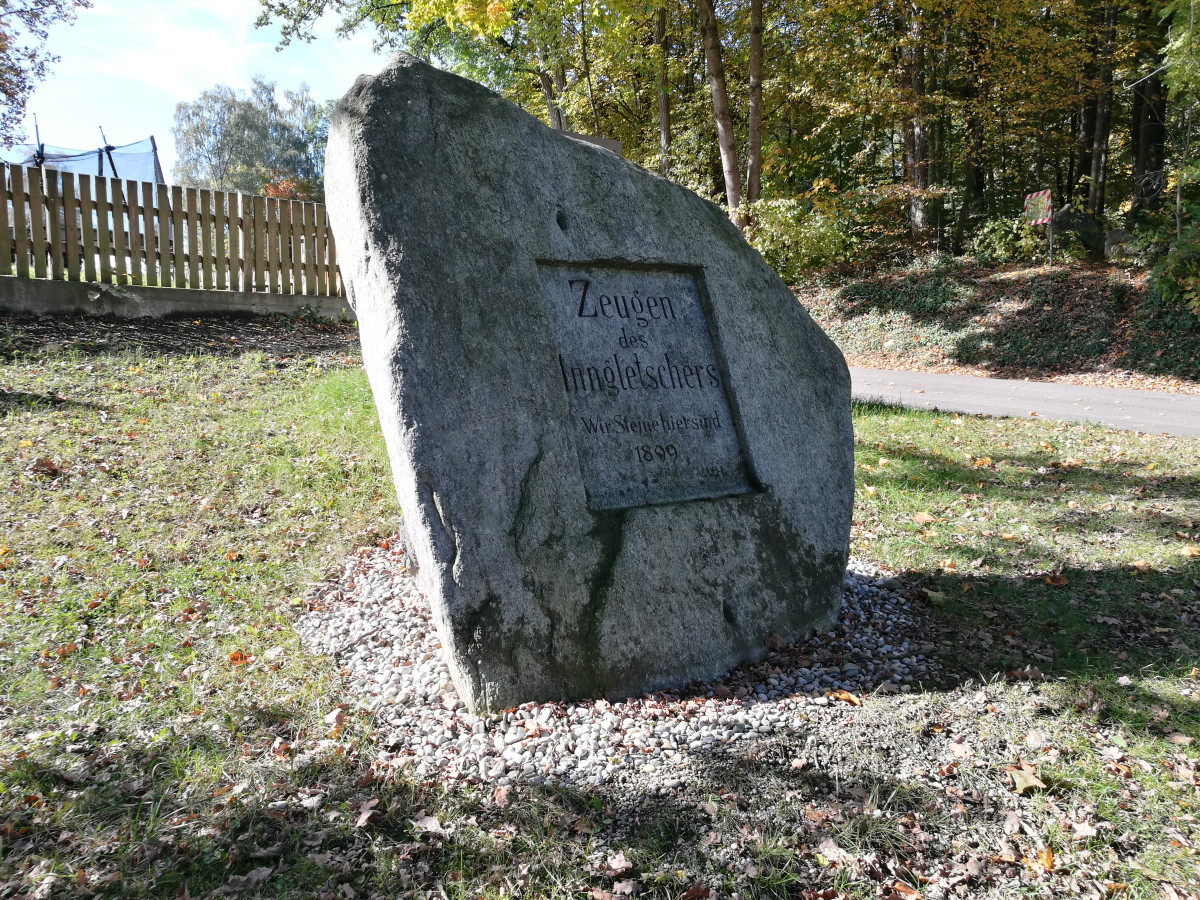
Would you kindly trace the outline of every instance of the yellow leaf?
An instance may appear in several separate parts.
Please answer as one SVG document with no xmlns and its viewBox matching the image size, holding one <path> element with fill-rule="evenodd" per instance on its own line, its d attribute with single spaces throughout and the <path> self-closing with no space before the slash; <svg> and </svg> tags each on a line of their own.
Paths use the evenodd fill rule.
<svg viewBox="0 0 1200 900">
<path fill-rule="evenodd" d="M 914 523 L 923 524 L 935 523 L 938 520 L 928 512 L 919 512 L 913 516 Z"/>
<path fill-rule="evenodd" d="M 1067 578 L 1060 574 L 1061 575 L 1044 576 L 1043 580 L 1048 584 L 1055 586 L 1062 586 L 1067 584 Z"/>
<path fill-rule="evenodd" d="M 1180 552 L 1186 557 L 1195 557 L 1200 556 L 1200 546 L 1194 545 L 1189 545 L 1182 548 Z"/>
<path fill-rule="evenodd" d="M 977 459 L 972 462 L 972 467 L 985 467 L 991 465 L 992 461 L 990 457 L 985 456 Z"/>
<path fill-rule="evenodd" d="M 1048 872 L 1052 870 L 1054 866 L 1054 855 L 1052 850 L 1048 846 L 1044 846 L 1038 851 L 1037 858 L 1037 862 L 1044 870 Z"/>
<path fill-rule="evenodd" d="M 862 703 L 861 699 L 849 692 L 841 689 L 839 689 L 827 694 L 832 699 L 848 703 L 854 706 L 860 706 Z"/>
</svg>

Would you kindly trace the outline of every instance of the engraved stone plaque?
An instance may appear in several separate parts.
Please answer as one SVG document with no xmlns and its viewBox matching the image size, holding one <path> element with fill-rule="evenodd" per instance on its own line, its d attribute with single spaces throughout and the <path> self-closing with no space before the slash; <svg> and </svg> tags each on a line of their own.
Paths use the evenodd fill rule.
<svg viewBox="0 0 1200 900">
<path fill-rule="evenodd" d="M 558 369 L 567 399 L 589 507 L 600 511 L 747 493 L 751 490 L 737 427 L 727 389 L 725 371 L 715 350 L 705 303 L 696 275 L 685 269 L 620 267 L 601 264 L 542 263 L 538 263 L 542 287 L 549 306 L 558 349 Z"/>
</svg>

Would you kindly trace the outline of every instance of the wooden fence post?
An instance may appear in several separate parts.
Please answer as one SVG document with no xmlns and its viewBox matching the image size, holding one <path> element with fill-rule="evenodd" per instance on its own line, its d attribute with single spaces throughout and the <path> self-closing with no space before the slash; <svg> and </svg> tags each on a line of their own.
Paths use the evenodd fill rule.
<svg viewBox="0 0 1200 900">
<path fill-rule="evenodd" d="M 7 198 L 11 196 L 8 184 L 8 174 L 11 167 L 4 163 L 0 163 L 0 275 L 11 275 L 13 271 L 13 236 L 10 232 L 9 209 Z"/>
<path fill-rule="evenodd" d="M 108 197 L 108 179 L 98 175 L 95 180 L 97 223 L 99 231 L 100 279 L 102 283 L 111 284 L 113 280 L 113 243 L 116 243 L 116 283 L 121 284 L 124 280 L 125 269 L 124 252 L 124 237 L 118 215 L 113 214 Z M 113 231 L 110 237 L 110 215 Z"/>
<path fill-rule="evenodd" d="M 91 176 L 81 173 L 78 177 L 78 197 L 80 214 L 81 236 L 83 256 L 83 277 L 87 282 L 97 282 L 97 254 L 94 212 L 94 204 L 92 199 Z"/>
</svg>

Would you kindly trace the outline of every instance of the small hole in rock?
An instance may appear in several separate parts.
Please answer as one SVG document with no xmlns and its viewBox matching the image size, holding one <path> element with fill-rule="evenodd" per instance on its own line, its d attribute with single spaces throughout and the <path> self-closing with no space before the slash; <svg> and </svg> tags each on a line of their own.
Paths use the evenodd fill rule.
<svg viewBox="0 0 1200 900">
<path fill-rule="evenodd" d="M 560 229 L 565 230 L 567 227 L 567 220 L 563 211 L 560 208 L 556 213 L 556 222 Z"/>
</svg>

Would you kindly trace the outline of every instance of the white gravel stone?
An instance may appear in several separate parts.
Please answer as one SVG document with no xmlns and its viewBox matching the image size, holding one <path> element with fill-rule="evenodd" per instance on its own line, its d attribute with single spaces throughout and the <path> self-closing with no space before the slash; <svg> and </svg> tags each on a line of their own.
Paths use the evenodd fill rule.
<svg viewBox="0 0 1200 900">
<path fill-rule="evenodd" d="M 880 585 L 885 578 L 862 561 L 851 560 L 846 576 L 841 617 L 836 629 L 796 645 L 806 661 L 787 670 L 788 652 L 768 657 L 761 684 L 746 685 L 737 671 L 720 681 L 615 703 L 604 700 L 528 704 L 495 716 L 472 716 L 453 689 L 427 605 L 404 568 L 400 550 L 363 547 L 347 560 L 340 574 L 317 586 L 309 598 L 309 612 L 295 624 L 305 647 L 312 652 L 331 656 L 346 680 L 347 691 L 375 716 L 375 728 L 394 765 L 410 759 L 419 778 L 444 781 L 494 782 L 503 785 L 553 776 L 555 783 L 596 785 L 615 777 L 637 776 L 673 789 L 685 781 L 692 754 L 716 752 L 735 742 L 766 739 L 798 729 L 797 712 L 816 715 L 831 702 L 827 693 L 838 688 L 860 694 L 887 684 L 887 690 L 905 692 L 937 669 L 920 632 L 921 623 L 901 597 Z M 885 632 L 899 645 L 893 651 Z"/>
</svg>

